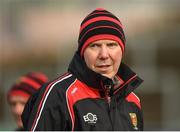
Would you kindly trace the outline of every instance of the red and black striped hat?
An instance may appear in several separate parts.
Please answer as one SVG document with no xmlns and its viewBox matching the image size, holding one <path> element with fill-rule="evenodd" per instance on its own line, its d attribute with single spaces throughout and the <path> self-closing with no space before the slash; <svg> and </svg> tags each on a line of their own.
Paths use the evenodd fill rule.
<svg viewBox="0 0 180 132">
<path fill-rule="evenodd" d="M 31 72 L 27 74 L 22 76 L 17 79 L 15 84 L 12 86 L 8 92 L 8 99 L 9 101 L 9 97 L 16 96 L 18 96 L 16 95 L 26 97 L 28 98 L 38 90 L 42 85 L 48 81 L 48 79 L 46 75 L 40 72 Z"/>
<path fill-rule="evenodd" d="M 121 48 L 123 53 L 124 53 L 125 43 L 125 35 L 123 29 L 123 27 L 119 19 L 114 15 L 110 12 L 102 8 L 98 8 L 95 10 L 85 17 L 85 18 L 82 22 L 80 28 L 80 30 L 78 42 L 78 52 L 82 57 L 84 52 L 84 51 L 87 46 L 94 41 L 95 41 L 103 39 L 108 39 L 113 40 L 118 42 Z"/>
</svg>

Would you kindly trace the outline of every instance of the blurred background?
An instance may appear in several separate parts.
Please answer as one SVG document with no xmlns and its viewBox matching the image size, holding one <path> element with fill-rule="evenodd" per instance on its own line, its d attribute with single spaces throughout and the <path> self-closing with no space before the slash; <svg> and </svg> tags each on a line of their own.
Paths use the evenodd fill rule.
<svg viewBox="0 0 180 132">
<path fill-rule="evenodd" d="M 126 38 L 127 40 L 125 57 L 123 61 L 129 65 L 134 70 L 144 79 L 144 83 L 135 91 L 141 99 L 143 109 L 145 126 L 145 130 L 180 130 L 180 72 L 180 4 L 180 0 L 115 0 L 111 1 L 99 0 L 18 0 L 0 0 L 0 130 L 14 130 L 15 126 L 15 123 L 10 113 L 6 98 L 6 93 L 10 87 L 19 76 L 30 71 L 41 71 L 48 75 L 50 79 L 54 79 L 65 72 L 77 46 L 77 42 L 80 24 L 86 15 L 98 7 L 102 7 L 105 8 L 120 18 L 125 28 Z"/>
</svg>

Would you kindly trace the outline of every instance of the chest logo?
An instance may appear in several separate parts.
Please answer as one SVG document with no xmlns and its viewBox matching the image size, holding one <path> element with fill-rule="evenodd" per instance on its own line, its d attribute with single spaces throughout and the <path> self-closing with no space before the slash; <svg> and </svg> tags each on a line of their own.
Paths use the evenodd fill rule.
<svg viewBox="0 0 180 132">
<path fill-rule="evenodd" d="M 96 123 L 97 121 L 97 115 L 91 113 L 87 113 L 87 114 L 83 116 L 85 122 L 92 123 Z"/>
<path fill-rule="evenodd" d="M 138 130 L 137 123 L 137 118 L 136 113 L 129 113 L 131 120 L 132 123 L 135 130 Z"/>
</svg>

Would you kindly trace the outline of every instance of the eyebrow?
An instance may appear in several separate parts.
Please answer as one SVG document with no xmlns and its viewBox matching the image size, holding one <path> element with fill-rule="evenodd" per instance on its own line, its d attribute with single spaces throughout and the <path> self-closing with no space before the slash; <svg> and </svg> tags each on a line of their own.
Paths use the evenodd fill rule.
<svg viewBox="0 0 180 132">
<path fill-rule="evenodd" d="M 90 42 L 90 46 L 92 44 L 118 44 L 118 42 L 114 42 L 102 43 L 96 42 L 92 42 L 91 44 Z"/>
</svg>

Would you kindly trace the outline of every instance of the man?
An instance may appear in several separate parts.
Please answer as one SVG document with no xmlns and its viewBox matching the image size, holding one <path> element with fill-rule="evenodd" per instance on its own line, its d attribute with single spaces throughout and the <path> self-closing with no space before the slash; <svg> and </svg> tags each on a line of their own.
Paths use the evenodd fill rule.
<svg viewBox="0 0 180 132">
<path fill-rule="evenodd" d="M 98 8 L 91 13 L 81 22 L 80 32 L 78 42 L 78 48 L 68 68 L 68 72 L 41 89 L 39 93 L 28 122 L 27 130 L 70 130 L 74 131 L 81 130 L 88 130 L 86 131 L 95 130 L 143 130 L 143 119 L 140 102 L 139 98 L 132 91 L 139 86 L 142 81 L 131 69 L 121 62 L 125 49 L 125 37 L 121 23 L 119 19 L 111 13 L 102 8 Z"/>
<path fill-rule="evenodd" d="M 13 115 L 17 125 L 17 130 L 23 130 L 23 126 L 21 118 L 21 115 L 24 109 L 24 107 L 26 103 L 32 94 L 33 95 L 46 81 L 47 83 L 48 79 L 43 73 L 37 72 L 32 72 L 18 78 L 15 83 L 8 92 L 7 97 L 8 102 L 10 106 L 11 111 Z"/>
</svg>

